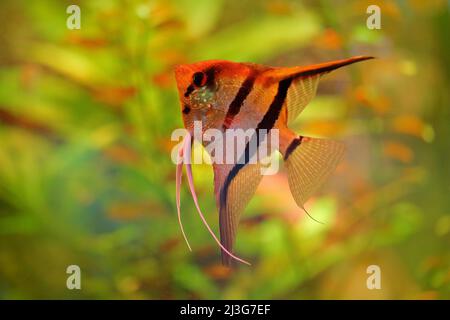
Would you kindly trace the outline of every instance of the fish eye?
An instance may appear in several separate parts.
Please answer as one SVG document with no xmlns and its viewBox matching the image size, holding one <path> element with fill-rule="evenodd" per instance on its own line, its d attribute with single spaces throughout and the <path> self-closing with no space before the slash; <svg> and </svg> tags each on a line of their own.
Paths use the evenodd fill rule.
<svg viewBox="0 0 450 320">
<path fill-rule="evenodd" d="M 192 79 L 194 86 L 199 87 L 201 87 L 205 85 L 207 80 L 207 78 L 204 72 L 196 72 L 195 74 L 194 72 Z"/>
</svg>

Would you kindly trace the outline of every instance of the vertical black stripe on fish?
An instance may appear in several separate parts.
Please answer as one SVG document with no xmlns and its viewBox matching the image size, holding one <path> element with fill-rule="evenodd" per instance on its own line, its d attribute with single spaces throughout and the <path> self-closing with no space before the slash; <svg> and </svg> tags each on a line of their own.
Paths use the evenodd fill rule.
<svg viewBox="0 0 450 320">
<path fill-rule="evenodd" d="M 209 87 L 211 87 L 215 85 L 215 75 L 219 70 L 214 66 L 208 68 L 203 71 L 205 73 L 206 77 L 206 81 L 205 85 Z"/>
<path fill-rule="evenodd" d="M 245 100 L 253 89 L 254 83 L 256 78 L 256 74 L 251 70 L 250 73 L 246 78 L 242 84 L 233 100 L 230 104 L 222 127 L 224 130 L 230 127 L 235 116 L 239 113 L 242 106 Z"/>
<path fill-rule="evenodd" d="M 256 129 L 264 129 L 268 130 L 272 129 L 281 112 L 284 102 L 287 96 L 288 90 L 292 82 L 293 78 L 288 78 L 279 82 L 278 90 L 276 95 L 273 100 L 268 110 L 258 125 Z"/>
<path fill-rule="evenodd" d="M 299 136 L 299 137 L 292 140 L 292 141 L 287 148 L 286 151 L 284 158 L 284 161 L 286 161 L 294 150 L 300 145 L 303 139 L 303 136 Z"/>
<path fill-rule="evenodd" d="M 263 139 L 274 126 L 280 114 L 287 95 L 287 93 L 292 82 L 292 78 L 288 78 L 279 82 L 277 93 L 262 120 L 258 123 L 255 134 L 251 139 L 257 138 L 255 151 L 256 152 L 262 140 L 259 135 L 259 134 L 264 128 L 266 131 Z M 225 181 L 220 193 L 220 206 L 222 207 L 226 205 L 227 195 L 228 189 L 232 181 L 243 167 L 249 162 L 253 155 L 250 155 L 250 140 L 246 145 L 245 150 L 243 155 L 244 159 L 233 166 Z"/>
</svg>

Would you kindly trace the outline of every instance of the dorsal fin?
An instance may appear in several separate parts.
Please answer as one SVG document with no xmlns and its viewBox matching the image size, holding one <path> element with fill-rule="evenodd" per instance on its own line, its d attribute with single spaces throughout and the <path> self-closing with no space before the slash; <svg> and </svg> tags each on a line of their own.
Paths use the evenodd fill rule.
<svg viewBox="0 0 450 320">
<path fill-rule="evenodd" d="M 291 77 L 295 78 L 298 77 L 304 77 L 311 76 L 324 73 L 329 72 L 344 66 L 358 62 L 371 59 L 375 57 L 367 56 L 356 56 L 351 58 L 339 60 L 332 61 L 308 66 L 288 67 L 273 68 L 265 72 L 265 75 L 280 80 Z"/>
<path fill-rule="evenodd" d="M 334 61 L 303 67 L 275 68 L 265 72 L 265 76 L 276 81 L 280 81 L 291 78 L 292 82 L 285 103 L 287 107 L 287 117 L 288 123 L 292 122 L 303 110 L 310 101 L 314 98 L 321 76 L 331 71 L 344 66 L 361 61 L 371 59 L 374 57 L 364 56 L 358 56 L 347 59 Z"/>
</svg>

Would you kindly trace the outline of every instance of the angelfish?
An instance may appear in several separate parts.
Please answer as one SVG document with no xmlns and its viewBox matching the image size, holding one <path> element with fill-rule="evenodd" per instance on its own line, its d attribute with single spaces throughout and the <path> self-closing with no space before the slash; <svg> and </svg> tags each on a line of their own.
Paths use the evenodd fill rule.
<svg viewBox="0 0 450 320">
<path fill-rule="evenodd" d="M 230 265 L 232 259 L 246 264 L 250 264 L 232 252 L 241 213 L 254 194 L 262 177 L 259 163 L 248 163 L 249 155 L 245 156 L 244 163 L 226 164 L 213 163 L 215 196 L 219 214 L 220 241 L 210 227 L 200 209 L 193 182 L 190 160 L 194 121 L 201 121 L 203 130 L 214 128 L 224 132 L 235 129 L 279 130 L 279 149 L 285 162 L 290 190 L 298 206 L 303 209 L 306 201 L 330 175 L 339 163 L 344 153 L 344 146 L 341 142 L 297 135 L 288 126 L 302 111 L 315 95 L 319 80 L 325 74 L 335 69 L 357 62 L 374 58 L 367 56 L 357 56 L 347 59 L 334 61 L 303 67 L 271 67 L 250 63 L 239 63 L 222 60 L 212 60 L 175 66 L 175 74 L 181 105 L 181 111 L 184 125 L 188 132 L 179 151 L 176 178 L 176 199 L 179 223 L 187 245 L 191 249 L 183 229 L 180 214 L 180 193 L 183 163 L 185 166 L 190 190 L 197 210 L 203 222 L 221 249 L 223 265 Z M 257 139 L 257 148 L 260 144 L 262 139 Z M 224 150 L 224 152 L 236 152 L 233 150 Z M 248 152 L 248 145 L 244 152 Z"/>
</svg>

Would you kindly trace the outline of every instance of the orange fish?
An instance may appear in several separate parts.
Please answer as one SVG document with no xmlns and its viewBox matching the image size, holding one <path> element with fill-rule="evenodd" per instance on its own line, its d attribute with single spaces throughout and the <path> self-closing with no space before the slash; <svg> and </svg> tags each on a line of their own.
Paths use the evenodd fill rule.
<svg viewBox="0 0 450 320">
<path fill-rule="evenodd" d="M 179 94 L 184 125 L 188 132 L 179 151 L 176 179 L 176 198 L 179 221 L 183 235 L 190 248 L 181 223 L 180 210 L 180 191 L 183 164 L 185 164 L 189 187 L 197 209 L 203 222 L 221 249 L 223 264 L 229 265 L 233 259 L 243 263 L 250 264 L 233 253 L 233 246 L 238 226 L 240 215 L 252 197 L 261 179 L 261 163 L 249 163 L 249 141 L 243 153 L 237 157 L 245 160 L 232 164 L 221 164 L 213 163 L 215 197 L 219 213 L 220 241 L 208 225 L 200 209 L 194 187 L 190 162 L 192 144 L 194 133 L 194 121 L 201 121 L 203 131 L 212 128 L 217 129 L 225 134 L 228 130 L 239 129 L 246 130 L 250 128 L 271 132 L 277 128 L 279 135 L 279 143 L 277 148 L 282 155 L 286 165 L 290 190 L 298 206 L 303 209 L 305 201 L 309 198 L 334 170 L 344 153 L 344 145 L 338 141 L 299 136 L 289 129 L 288 124 L 298 116 L 314 96 L 321 76 L 337 68 L 373 58 L 366 56 L 357 56 L 352 58 L 303 67 L 271 67 L 249 63 L 238 63 L 221 60 L 213 60 L 176 66 L 175 73 Z M 264 138 L 256 137 L 257 149 Z M 224 154 L 236 151 L 224 149 Z"/>
</svg>

